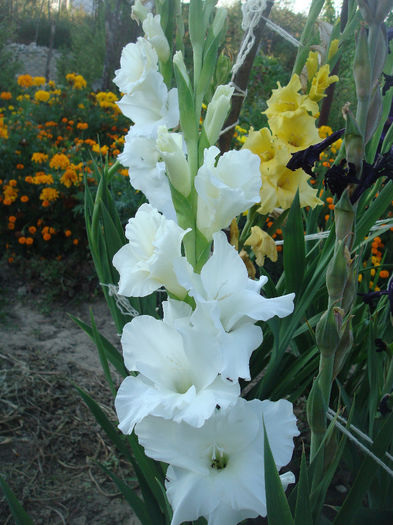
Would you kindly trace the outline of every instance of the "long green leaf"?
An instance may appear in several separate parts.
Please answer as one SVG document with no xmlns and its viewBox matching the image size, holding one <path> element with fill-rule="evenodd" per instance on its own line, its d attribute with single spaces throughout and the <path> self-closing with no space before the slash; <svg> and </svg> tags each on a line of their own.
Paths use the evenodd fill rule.
<svg viewBox="0 0 393 525">
<path fill-rule="evenodd" d="M 312 511 L 309 498 L 310 489 L 307 468 L 305 453 L 303 447 L 300 470 L 299 479 L 297 486 L 297 493 L 295 515 L 295 519 L 294 521 L 295 525 L 313 525 L 312 515 Z"/>
<path fill-rule="evenodd" d="M 265 480 L 266 494 L 267 516 L 269 525 L 294 525 L 294 523 L 289 506 L 276 466 L 269 443 L 265 425 L 264 427 L 264 466 Z"/>
<path fill-rule="evenodd" d="M 34 523 L 26 512 L 9 486 L 6 482 L 4 478 L 0 474 L 0 486 L 3 492 L 9 506 L 12 515 L 15 521 L 16 525 L 34 525 Z"/>
<path fill-rule="evenodd" d="M 304 233 L 302 215 L 299 198 L 299 192 L 298 190 L 289 211 L 287 223 L 284 229 L 284 244 L 283 257 L 286 286 L 286 291 L 296 293 L 301 290 L 305 268 L 305 248 Z"/>
<path fill-rule="evenodd" d="M 97 463 L 100 467 L 114 482 L 119 489 L 130 506 L 134 511 L 137 516 L 142 523 L 142 525 L 154 525 L 150 518 L 148 511 L 147 513 L 146 505 L 135 493 L 131 488 L 127 485 L 117 476 L 103 465 L 101 463 Z"/>
</svg>

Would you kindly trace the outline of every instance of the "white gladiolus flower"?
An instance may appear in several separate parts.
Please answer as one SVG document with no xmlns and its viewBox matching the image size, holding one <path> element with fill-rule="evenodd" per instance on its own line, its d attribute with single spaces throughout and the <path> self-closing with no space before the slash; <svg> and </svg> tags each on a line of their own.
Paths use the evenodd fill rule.
<svg viewBox="0 0 393 525">
<path fill-rule="evenodd" d="M 264 476 L 264 444 L 263 423 L 265 426 L 274 459 L 278 469 L 290 462 L 294 448 L 293 437 L 299 434 L 290 401 L 282 400 L 276 402 L 239 399 L 236 405 L 227 410 L 217 409 L 209 420 L 200 428 L 195 428 L 185 423 L 178 423 L 154 417 L 147 417 L 135 427 L 139 441 L 144 447 L 147 455 L 157 460 L 170 463 L 166 474 L 166 486 L 168 499 L 173 509 L 172 525 L 178 525 L 204 516 L 210 525 L 235 525 L 244 519 L 266 515 L 266 500 Z M 295 481 L 294 475 L 289 472 L 279 477 L 284 487 Z"/>
<path fill-rule="evenodd" d="M 147 136 L 139 134 L 136 126 L 133 126 L 128 133 L 125 138 L 124 148 L 122 153 L 118 155 L 118 159 L 122 165 L 129 168 L 129 175 L 132 186 L 136 189 L 142 191 L 151 205 L 165 215 L 166 218 L 171 219 L 177 222 L 176 213 L 173 205 L 168 178 L 165 174 L 165 166 L 164 162 L 159 162 L 159 153 L 155 145 L 156 141 L 155 137 L 151 135 Z"/>
<path fill-rule="evenodd" d="M 169 59 L 170 54 L 170 50 L 168 42 L 161 25 L 160 20 L 160 15 L 155 15 L 154 17 L 152 13 L 147 13 L 145 18 L 144 18 L 142 26 L 145 33 L 146 37 L 156 51 L 157 54 L 160 61 L 165 62 Z"/>
<path fill-rule="evenodd" d="M 160 73 L 150 74 L 143 85 L 143 89 L 136 90 L 130 94 L 124 95 L 121 100 L 117 103 L 123 114 L 134 122 L 138 127 L 142 133 L 147 134 L 156 132 L 157 128 L 162 125 L 169 129 L 177 126 L 179 122 L 179 113 L 177 89 L 173 88 L 169 92 Z"/>
<path fill-rule="evenodd" d="M 134 4 L 131 9 L 131 17 L 132 19 L 137 21 L 138 23 L 144 20 L 152 7 L 152 6 L 147 3 L 143 2 L 140 0 L 135 0 Z"/>
<path fill-rule="evenodd" d="M 213 254 L 203 267 L 200 274 L 195 274 L 190 264 L 183 258 L 175 260 L 175 270 L 179 283 L 188 290 L 190 295 L 195 299 L 197 305 L 214 304 L 218 305 L 220 320 L 225 331 L 229 332 L 243 323 L 253 321 L 266 321 L 276 315 L 281 318 L 292 313 L 294 306 L 293 302 L 294 298 L 293 293 L 273 298 L 266 298 L 260 295 L 261 288 L 267 281 L 267 277 L 263 276 L 257 281 L 248 278 L 246 267 L 236 250 L 228 242 L 224 232 L 218 232 L 213 235 L 214 245 L 214 250 Z"/>
<path fill-rule="evenodd" d="M 224 379 L 218 372 L 220 365 L 220 353 L 218 343 L 205 332 L 203 326 L 192 327 L 188 320 L 192 312 L 190 307 L 183 302 L 184 308 L 176 312 L 179 306 L 169 307 L 170 313 L 161 321 L 149 316 L 140 316 L 135 318 L 123 328 L 122 343 L 125 366 L 131 371 L 137 371 L 140 375 L 127 377 L 120 386 L 115 402 L 120 428 L 125 434 L 130 434 L 137 423 L 147 416 L 154 415 L 180 422 L 185 421 L 194 427 L 200 427 L 213 413 L 217 404 L 227 407 L 235 403 L 240 393 L 239 385 Z M 186 318 L 178 318 L 179 314 L 186 314 Z M 164 310 L 169 306 L 164 302 Z"/>
<path fill-rule="evenodd" d="M 119 295 L 141 297 L 148 295 L 164 285 L 169 292 L 180 298 L 185 297 L 186 291 L 178 282 L 173 267 L 173 261 L 181 256 L 181 245 L 183 237 L 188 232 L 181 228 L 173 221 L 167 219 L 151 206 L 145 203 L 138 210 L 134 218 L 130 219 L 126 227 L 126 236 L 130 242 L 125 245 L 113 256 L 113 264 L 120 274 L 119 289 Z"/>
<path fill-rule="evenodd" d="M 204 128 L 210 144 L 214 144 L 218 139 L 223 125 L 229 111 L 234 88 L 228 85 L 218 85 L 216 90 L 207 108 L 206 116 L 204 122 Z"/>
<path fill-rule="evenodd" d="M 122 51 L 120 61 L 120 69 L 115 72 L 115 77 L 113 81 L 124 94 L 129 94 L 142 86 L 152 74 L 154 79 L 158 73 L 158 57 L 154 48 L 146 39 L 139 37 L 136 43 L 131 43 L 125 46 Z"/>
<path fill-rule="evenodd" d="M 183 152 L 183 138 L 181 134 L 175 133 L 169 133 L 165 126 L 160 126 L 158 129 L 156 146 L 164 161 L 167 169 L 167 173 L 173 187 L 182 194 L 187 197 L 191 190 L 191 175 L 188 163 L 184 153 Z"/>
<path fill-rule="evenodd" d="M 259 169 L 260 161 L 259 157 L 248 150 L 230 151 L 224 154 L 215 165 L 216 158 L 219 153 L 218 147 L 212 146 L 204 152 L 204 161 L 195 178 L 195 187 L 198 194 L 197 227 L 209 241 L 214 233 L 228 226 L 233 218 L 247 209 L 252 205 L 260 201 L 261 179 Z"/>
</svg>

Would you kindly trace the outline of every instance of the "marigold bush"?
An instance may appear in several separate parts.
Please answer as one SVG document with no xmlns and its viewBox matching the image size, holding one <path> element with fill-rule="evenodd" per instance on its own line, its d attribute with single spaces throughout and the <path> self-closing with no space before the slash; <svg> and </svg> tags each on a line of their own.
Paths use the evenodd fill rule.
<svg viewBox="0 0 393 525">
<path fill-rule="evenodd" d="M 94 166 L 108 156 L 109 163 L 113 164 L 122 148 L 123 136 L 126 131 L 125 122 L 116 105 L 117 95 L 110 92 L 93 93 L 89 90 L 82 75 L 69 73 L 63 86 L 52 81 L 46 83 L 44 78 L 21 75 L 17 78 L 18 91 L 0 93 L 0 163 L 2 176 L 0 180 L 0 233 L 5 246 L 5 256 L 12 263 L 17 255 L 25 257 L 34 254 L 46 257 L 63 256 L 73 251 L 85 252 L 86 244 L 82 211 L 84 181 L 94 188 L 95 184 Z M 112 181 L 119 199 L 120 207 L 128 208 L 127 215 L 133 210 L 133 202 L 122 202 L 121 195 L 126 188 L 129 197 L 128 173 L 119 167 Z"/>
</svg>

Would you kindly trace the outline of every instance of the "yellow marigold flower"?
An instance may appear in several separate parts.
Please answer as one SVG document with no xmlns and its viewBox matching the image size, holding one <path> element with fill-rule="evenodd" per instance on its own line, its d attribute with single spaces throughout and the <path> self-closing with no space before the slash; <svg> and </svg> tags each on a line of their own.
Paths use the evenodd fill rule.
<svg viewBox="0 0 393 525">
<path fill-rule="evenodd" d="M 9 92 L 5 91 L 0 93 L 0 99 L 5 100 L 10 100 L 12 98 L 12 94 Z"/>
<path fill-rule="evenodd" d="M 326 65 L 322 66 L 316 75 L 313 79 L 309 94 L 309 98 L 314 101 L 317 102 L 326 96 L 325 91 L 331 84 L 338 81 L 339 77 L 336 75 L 329 76 L 330 72 L 330 68 L 329 64 L 324 64 Z"/>
<path fill-rule="evenodd" d="M 35 76 L 37 77 L 33 77 L 32 81 L 34 86 L 44 86 L 46 82 L 46 81 L 45 77 L 39 76 Z"/>
<path fill-rule="evenodd" d="M 339 45 L 339 39 L 333 39 L 331 42 L 329 49 L 328 56 L 327 60 L 330 61 L 334 56 L 337 53 Z"/>
<path fill-rule="evenodd" d="M 33 79 L 31 75 L 27 74 L 23 75 L 19 75 L 17 79 L 17 82 L 19 86 L 27 88 L 27 87 L 31 87 L 33 84 Z"/>
<path fill-rule="evenodd" d="M 99 154 L 105 155 L 107 154 L 109 147 L 105 145 L 101 147 L 100 148 L 99 144 L 94 144 L 92 148 L 92 151 L 96 153 L 101 153 Z"/>
<path fill-rule="evenodd" d="M 41 164 L 42 163 L 47 161 L 48 159 L 48 155 L 44 153 L 39 152 L 35 152 L 34 154 L 33 152 L 31 159 L 33 162 Z"/>
<path fill-rule="evenodd" d="M 258 131 L 251 130 L 243 147 L 249 149 L 261 158 L 260 170 L 262 181 L 262 186 L 260 191 L 261 201 L 260 208 L 257 210 L 262 214 L 267 214 L 277 207 L 286 209 L 290 207 L 295 196 L 297 190 L 299 190 L 300 203 L 301 207 L 310 206 L 313 208 L 317 205 L 322 204 L 321 200 L 317 198 L 317 190 L 315 190 L 307 183 L 310 178 L 301 168 L 295 171 L 289 170 L 286 165 L 290 158 L 294 148 L 290 148 L 288 144 L 271 135 L 270 131 L 266 127 Z"/>
<path fill-rule="evenodd" d="M 53 202 L 54 201 L 58 199 L 59 193 L 55 188 L 50 187 L 48 188 L 44 188 L 41 192 L 39 199 L 43 201 Z"/>
<path fill-rule="evenodd" d="M 49 165 L 51 168 L 58 169 L 65 169 L 69 166 L 70 162 L 68 158 L 65 154 L 61 153 L 57 154 L 55 154 L 51 159 Z"/>
<path fill-rule="evenodd" d="M 310 82 L 315 75 L 318 70 L 319 66 L 319 55 L 317 51 L 310 51 L 306 62 L 306 66 L 308 77 L 308 79 Z"/>
<path fill-rule="evenodd" d="M 76 77 L 74 79 L 74 88 L 77 89 L 81 89 L 86 88 L 87 84 L 85 79 L 84 79 L 82 75 L 76 75 Z"/>
<path fill-rule="evenodd" d="M 263 266 L 266 255 L 271 261 L 276 262 L 278 257 L 277 249 L 275 243 L 273 239 L 268 233 L 257 226 L 253 226 L 251 229 L 251 234 L 245 242 L 245 245 L 251 247 L 256 257 L 256 262 L 258 266 Z"/>
<path fill-rule="evenodd" d="M 73 184 L 75 185 L 79 183 L 79 179 L 78 175 L 74 169 L 70 167 L 69 168 L 68 167 L 62 176 L 61 175 L 60 182 L 69 189 Z"/>
<path fill-rule="evenodd" d="M 129 169 L 123 168 L 125 169 L 121 169 L 119 172 L 122 176 L 127 177 L 129 175 L 128 170 Z"/>
<path fill-rule="evenodd" d="M 319 133 L 320 138 L 324 139 L 331 135 L 333 132 L 332 128 L 330 126 L 324 125 L 322 126 L 320 126 L 318 130 L 318 135 Z"/>
</svg>

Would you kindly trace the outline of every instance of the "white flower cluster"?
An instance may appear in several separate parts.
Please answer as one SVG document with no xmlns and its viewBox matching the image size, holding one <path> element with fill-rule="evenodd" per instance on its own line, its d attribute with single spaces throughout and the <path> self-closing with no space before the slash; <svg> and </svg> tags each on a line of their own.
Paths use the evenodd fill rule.
<svg viewBox="0 0 393 525">
<path fill-rule="evenodd" d="M 293 437 L 298 434 L 291 404 L 287 401 L 246 401 L 240 397 L 239 378 L 250 380 L 249 364 L 251 353 L 261 345 L 263 334 L 256 322 L 289 315 L 293 310 L 293 294 L 267 299 L 260 292 L 267 279 L 249 280 L 245 265 L 222 231 L 232 219 L 258 201 L 260 188 L 259 159 L 248 150 L 229 152 L 218 158 L 219 150 L 213 146 L 205 150 L 204 162 L 192 179 L 182 135 L 167 130 L 178 126 L 179 114 L 176 89 L 168 90 L 159 71 L 157 53 L 147 39 L 141 38 L 124 48 L 115 82 L 125 94 L 118 106 L 134 122 L 119 160 L 129 169 L 132 186 L 143 191 L 149 203 L 142 205 L 126 227 L 127 244 L 118 251 L 112 262 L 120 274 L 119 293 L 126 296 L 146 296 L 164 286 L 170 295 L 163 305 L 163 320 L 142 314 L 125 325 L 121 340 L 125 365 L 132 374 L 120 386 L 115 403 L 120 429 L 127 434 L 135 431 L 148 456 L 169 464 L 166 476 L 167 497 L 174 511 L 171 525 L 176 525 L 205 516 L 210 525 L 234 525 L 246 518 L 267 514 L 264 482 L 263 423 L 266 429 L 276 464 L 279 469 L 290 461 L 293 448 Z M 179 227 L 171 197 L 171 185 L 186 198 L 193 191 L 197 197 L 196 226 L 207 242 L 213 240 L 214 250 L 198 274 L 182 254 L 182 243 L 191 230 Z M 284 487 L 295 480 L 291 472 L 280 476 Z M 214 119 L 210 106 L 209 129 L 214 131 Z"/>
</svg>

